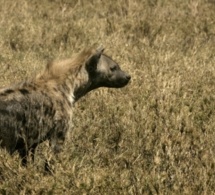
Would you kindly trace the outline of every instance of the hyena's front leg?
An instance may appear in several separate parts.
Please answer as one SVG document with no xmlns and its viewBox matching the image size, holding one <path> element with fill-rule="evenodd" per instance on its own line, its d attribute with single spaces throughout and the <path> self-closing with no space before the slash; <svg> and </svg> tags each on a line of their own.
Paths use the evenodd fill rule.
<svg viewBox="0 0 215 195">
<path fill-rule="evenodd" d="M 27 166 L 28 160 L 29 155 L 32 161 L 33 162 L 34 162 L 34 158 L 35 152 L 37 145 L 38 144 L 35 144 L 29 148 L 28 147 L 24 140 L 25 139 L 21 139 L 21 137 L 17 142 L 17 144 L 15 150 L 17 150 L 21 158 L 21 162 L 23 166 Z"/>
<path fill-rule="evenodd" d="M 63 151 L 63 148 L 66 137 L 66 130 L 68 130 L 63 128 L 63 131 L 62 129 L 60 130 L 56 130 L 51 137 L 49 143 L 51 147 L 52 151 L 52 155 L 48 158 L 50 159 L 46 159 L 45 166 L 45 171 L 51 172 L 54 171 L 53 169 L 55 162 L 54 164 L 54 159 L 52 157 L 53 154 L 58 161 L 61 158 L 58 158 L 59 154 Z"/>
<path fill-rule="evenodd" d="M 15 151 L 16 150 L 17 150 L 19 154 L 19 155 L 21 158 L 21 162 L 23 166 L 26 166 L 27 165 L 27 161 L 28 153 L 27 145 L 24 138 L 20 137 L 19 137 L 16 143 Z"/>
<path fill-rule="evenodd" d="M 32 161 L 33 162 L 34 162 L 34 158 L 35 152 L 37 145 L 38 144 L 35 144 L 29 148 L 27 146 L 25 142 L 21 139 L 17 142 L 16 149 L 18 151 L 19 155 L 21 158 L 21 159 L 22 166 L 27 166 L 29 156 Z"/>
</svg>

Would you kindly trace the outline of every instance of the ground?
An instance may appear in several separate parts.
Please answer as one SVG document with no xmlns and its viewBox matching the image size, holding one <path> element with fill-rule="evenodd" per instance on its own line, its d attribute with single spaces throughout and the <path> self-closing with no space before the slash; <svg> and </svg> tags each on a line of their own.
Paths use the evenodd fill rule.
<svg viewBox="0 0 215 195">
<path fill-rule="evenodd" d="M 132 80 L 129 85 L 121 89 L 100 89 L 89 94 L 75 104 L 74 127 L 71 141 L 65 146 L 65 150 L 55 164 L 55 171 L 52 175 L 45 173 L 43 169 L 44 159 L 51 156 L 46 143 L 40 145 L 36 153 L 35 163 L 30 162 L 27 168 L 22 167 L 18 154 L 10 155 L 1 148 L 0 153 L 0 194 L 7 194 L 145 194 L 215 194 L 215 89 L 215 0 L 207 0 L 174 1 L 168 0 L 122 0 L 112 1 L 94 0 L 90 1 L 78 0 L 48 0 L 38 1 L 34 0 L 6 1 L 0 0 L 0 85 L 4 87 L 35 75 L 43 69 L 47 62 L 53 59 L 65 59 L 84 48 L 103 45 L 106 49 L 106 53 L 118 61 L 122 68 L 131 74 Z"/>
</svg>

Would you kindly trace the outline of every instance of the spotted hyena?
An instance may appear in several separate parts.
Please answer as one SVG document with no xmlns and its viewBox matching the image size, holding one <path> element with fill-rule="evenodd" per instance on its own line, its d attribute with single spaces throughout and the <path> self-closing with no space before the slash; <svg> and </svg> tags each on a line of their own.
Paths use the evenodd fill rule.
<svg viewBox="0 0 215 195">
<path fill-rule="evenodd" d="M 32 79 L 11 87 L 0 89 L 0 142 L 1 146 L 7 149 L 11 154 L 16 151 L 20 154 L 23 164 L 26 164 L 26 158 L 30 151 L 34 154 L 35 149 L 39 143 L 48 140 L 55 153 L 62 151 L 62 146 L 67 136 L 71 129 L 70 125 L 71 123 L 73 108 L 73 104 L 79 99 L 90 91 L 100 87 L 121 88 L 128 84 L 131 77 L 126 73 L 120 69 L 119 65 L 108 56 L 103 53 L 104 49 L 93 50 L 92 48 L 88 50 L 84 50 L 70 59 L 48 63 L 44 71 Z"/>
</svg>

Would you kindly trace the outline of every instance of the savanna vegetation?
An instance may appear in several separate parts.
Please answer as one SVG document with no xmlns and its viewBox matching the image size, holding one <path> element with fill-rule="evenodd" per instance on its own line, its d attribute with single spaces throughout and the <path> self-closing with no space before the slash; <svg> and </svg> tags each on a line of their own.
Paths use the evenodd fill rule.
<svg viewBox="0 0 215 195">
<path fill-rule="evenodd" d="M 118 61 L 122 68 L 131 74 L 132 80 L 129 85 L 121 89 L 100 89 L 89 94 L 75 104 L 74 125 L 72 138 L 69 144 L 65 145 L 65 150 L 55 161 L 53 174 L 48 174 L 43 170 L 45 158 L 53 157 L 46 143 L 41 144 L 37 150 L 35 162 L 30 162 L 27 168 L 21 166 L 21 161 L 17 153 L 11 156 L 4 149 L 0 149 L 0 194 L 112 194 L 169 194 L 206 195 L 215 194 L 215 10 L 215 0 L 136 0 L 93 0 L 89 1 L 79 0 L 21 0 L 17 1 L 9 0 L 0 0 L 0 85 L 3 87 L 34 76 L 41 71 L 48 61 L 52 59 L 64 59 L 85 48 L 103 45 L 106 49 L 106 53 Z"/>
</svg>

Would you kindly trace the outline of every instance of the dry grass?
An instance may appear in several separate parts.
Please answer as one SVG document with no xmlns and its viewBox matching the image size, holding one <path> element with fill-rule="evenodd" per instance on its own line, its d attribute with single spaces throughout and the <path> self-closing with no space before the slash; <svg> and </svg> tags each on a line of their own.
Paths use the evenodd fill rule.
<svg viewBox="0 0 215 195">
<path fill-rule="evenodd" d="M 56 172 L 52 175 L 46 175 L 43 170 L 44 156 L 49 156 L 48 148 L 43 143 L 38 149 L 35 162 L 24 168 L 20 166 L 20 160 L 17 154 L 11 156 L 3 150 L 0 151 L 0 194 L 155 194 L 215 194 L 215 63 L 215 11 L 215 0 L 192 0 L 188 1 L 180 0 L 175 1 L 167 0 L 124 0 L 113 1 L 94 0 L 90 1 L 78 0 L 46 0 L 40 1 L 32 0 L 8 1 L 0 0 L 0 83 L 2 87 L 35 74 L 41 70 L 46 63 L 48 59 L 69 57 L 73 53 L 90 46 L 103 44 L 107 48 L 107 52 L 120 63 L 123 69 L 127 70 L 132 76 L 132 82 L 126 87 L 120 90 L 108 89 L 100 89 L 89 94 L 77 103 L 75 107 L 73 138 L 55 165 Z"/>
</svg>

